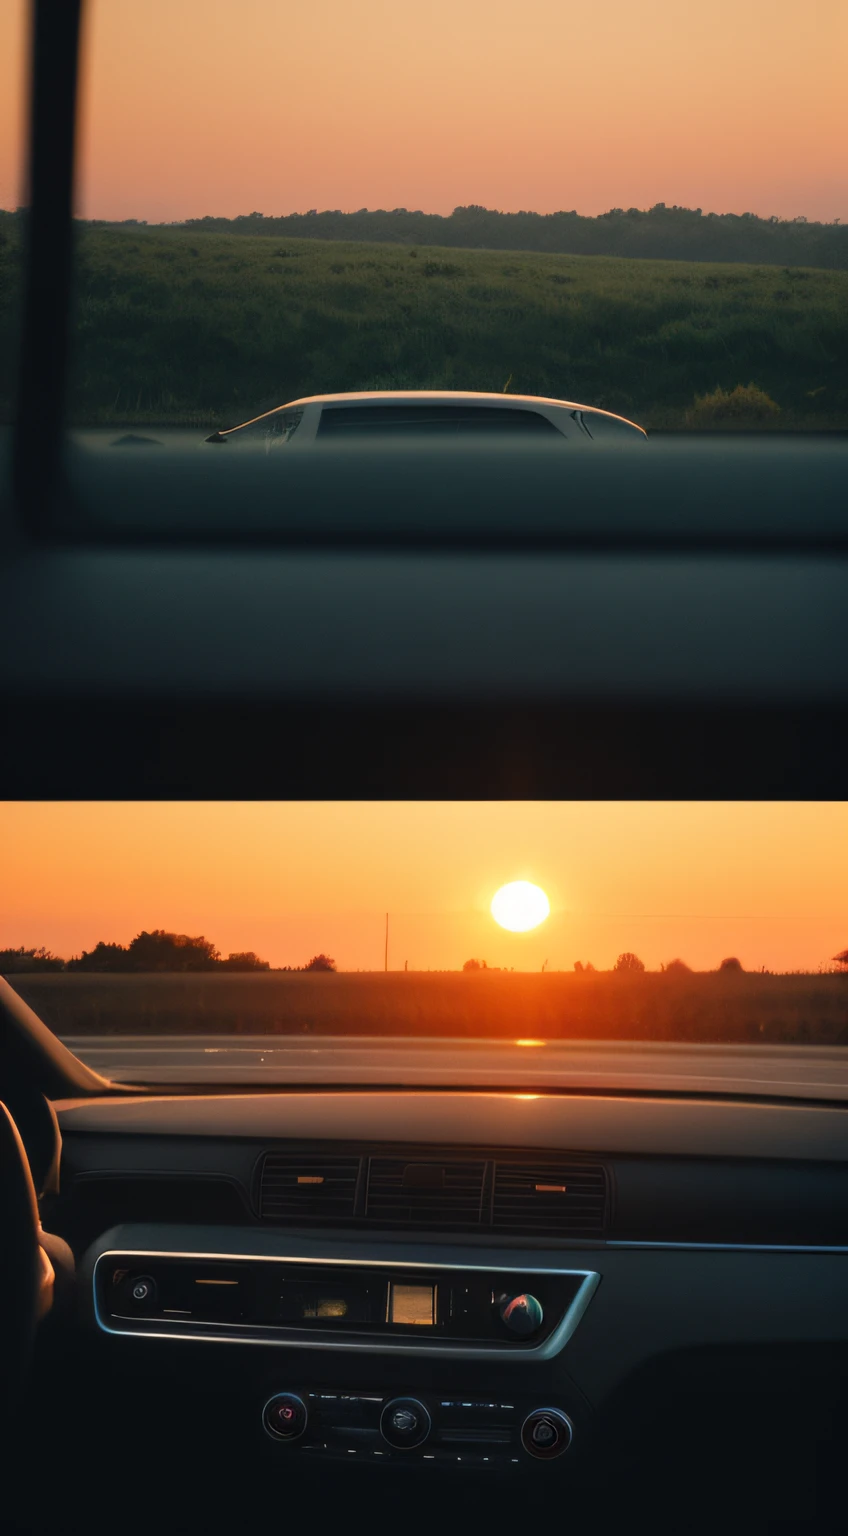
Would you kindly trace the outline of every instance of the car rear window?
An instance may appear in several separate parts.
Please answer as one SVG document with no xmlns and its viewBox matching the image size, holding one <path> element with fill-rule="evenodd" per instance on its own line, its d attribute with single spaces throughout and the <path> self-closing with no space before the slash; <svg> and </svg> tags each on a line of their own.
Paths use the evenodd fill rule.
<svg viewBox="0 0 848 1536">
<path fill-rule="evenodd" d="M 548 418 L 532 410 L 500 407 L 430 404 L 403 404 L 372 406 L 331 406 L 323 409 L 318 430 L 318 436 L 349 436 L 372 433 L 429 431 L 441 433 L 515 432 L 557 434 L 557 429 Z"/>
</svg>

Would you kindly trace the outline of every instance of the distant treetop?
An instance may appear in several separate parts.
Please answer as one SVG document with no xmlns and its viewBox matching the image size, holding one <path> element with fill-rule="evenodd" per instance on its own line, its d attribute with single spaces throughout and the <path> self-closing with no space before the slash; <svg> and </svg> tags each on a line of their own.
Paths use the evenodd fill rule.
<svg viewBox="0 0 848 1536">
<path fill-rule="evenodd" d="M 70 971 L 112 971 L 139 972 L 209 971 L 216 968 L 220 960 L 220 954 L 213 944 L 202 936 L 194 937 L 155 929 L 140 932 L 126 948 L 118 944 L 99 942 L 91 952 L 83 951 L 82 955 L 67 962 Z"/>
<path fill-rule="evenodd" d="M 42 946 L 37 948 L 26 948 L 22 946 L 17 949 L 7 948 L 0 951 L 0 975 L 6 975 L 27 972 L 49 972 L 62 971 L 65 967 L 65 961 Z"/>
<path fill-rule="evenodd" d="M 336 972 L 336 964 L 335 960 L 322 953 L 313 957 L 302 969 L 307 972 Z"/>
<path fill-rule="evenodd" d="M 225 960 L 214 945 L 202 936 L 193 937 L 155 929 L 140 932 L 128 946 L 100 941 L 94 948 L 67 962 L 67 971 L 113 973 L 164 972 L 269 971 L 271 966 L 252 952 L 231 952 Z"/>
<path fill-rule="evenodd" d="M 218 964 L 218 968 L 223 970 L 244 972 L 249 971 L 270 971 L 270 963 L 262 960 L 252 951 L 230 953 L 226 959 L 221 959 Z"/>
</svg>

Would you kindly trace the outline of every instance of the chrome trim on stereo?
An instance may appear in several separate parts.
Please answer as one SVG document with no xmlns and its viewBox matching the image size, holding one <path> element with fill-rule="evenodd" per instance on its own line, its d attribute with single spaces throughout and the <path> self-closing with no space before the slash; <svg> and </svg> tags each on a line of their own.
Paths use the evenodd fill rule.
<svg viewBox="0 0 848 1536">
<path fill-rule="evenodd" d="M 411 1261 L 407 1260 L 326 1258 L 152 1250 L 127 1248 L 107 1251 L 97 1256 L 92 1273 L 92 1295 L 96 1323 L 102 1332 L 118 1336 L 211 1342 L 229 1342 L 291 1348 L 352 1351 L 480 1360 L 546 1360 L 559 1353 L 574 1332 L 601 1280 L 598 1271 L 509 1265 Z M 137 1326 L 146 1319 L 126 1319 L 137 1323 L 136 1327 L 113 1327 L 103 1320 L 98 1304 L 97 1270 L 104 1261 L 132 1255 L 140 1259 L 185 1259 L 200 1262 L 228 1262 L 325 1265 L 403 1270 L 496 1272 L 500 1274 L 539 1275 L 581 1279 L 581 1285 L 560 1322 L 548 1338 L 535 1347 L 465 1345 L 442 1342 L 416 1341 L 406 1336 L 396 1340 L 375 1336 L 328 1339 L 303 1330 L 293 1337 L 279 1338 L 268 1332 L 258 1337 L 225 1333 L 173 1332 Z M 221 1328 L 258 1328 L 263 1325 L 226 1323 Z M 180 1328 L 210 1327 L 209 1323 L 185 1323 Z M 149 1319 L 153 1325 L 161 1320 Z"/>
</svg>

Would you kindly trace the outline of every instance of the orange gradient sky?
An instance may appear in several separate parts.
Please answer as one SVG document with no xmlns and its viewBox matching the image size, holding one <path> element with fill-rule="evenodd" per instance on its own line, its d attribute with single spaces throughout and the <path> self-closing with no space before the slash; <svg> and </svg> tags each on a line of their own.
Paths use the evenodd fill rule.
<svg viewBox="0 0 848 1536">
<path fill-rule="evenodd" d="M 651 969 L 679 956 L 696 969 L 715 968 L 724 956 L 736 953 L 748 969 L 814 969 L 848 944 L 848 804 L 539 803 L 307 804 L 205 803 L 7 803 L 0 805 L 0 947 L 44 944 L 65 957 L 102 940 L 126 943 L 142 928 L 162 927 L 212 939 L 223 952 L 252 948 L 274 965 L 301 964 L 317 951 L 329 952 L 343 969 L 382 969 L 385 911 L 390 915 L 390 969 L 458 969 L 468 957 L 518 969 L 570 969 L 576 959 L 609 969 L 620 950 L 633 949 Z M 539 930 L 523 935 L 504 932 L 492 920 L 488 906 L 497 887 L 516 878 L 538 882 L 551 898 L 551 917 Z"/>
<path fill-rule="evenodd" d="M 825 219 L 848 217 L 845 144 L 848 140 L 848 5 L 833 0 L 714 0 L 708 5 L 669 0 L 606 0 L 602 6 L 560 0 L 437 0 L 319 0 L 293 6 L 261 0 L 88 0 L 78 210 L 85 217 L 171 220 L 200 215 L 402 206 L 441 213 L 471 202 L 502 209 L 601 211 L 662 201 L 713 210 Z M 22 0 L 8 0 L 0 10 L 0 206 L 21 202 L 20 78 L 24 36 Z"/>
</svg>

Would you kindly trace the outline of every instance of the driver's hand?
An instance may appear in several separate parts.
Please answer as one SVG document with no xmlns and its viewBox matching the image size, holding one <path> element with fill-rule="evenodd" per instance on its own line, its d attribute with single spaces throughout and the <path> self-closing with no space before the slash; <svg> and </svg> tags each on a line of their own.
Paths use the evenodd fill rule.
<svg viewBox="0 0 848 1536">
<path fill-rule="evenodd" d="M 52 1309 L 54 1294 L 55 1272 L 51 1261 L 44 1248 L 39 1245 L 38 1250 L 39 1269 L 37 1283 L 38 1287 L 37 1316 L 40 1322 Z"/>
</svg>

